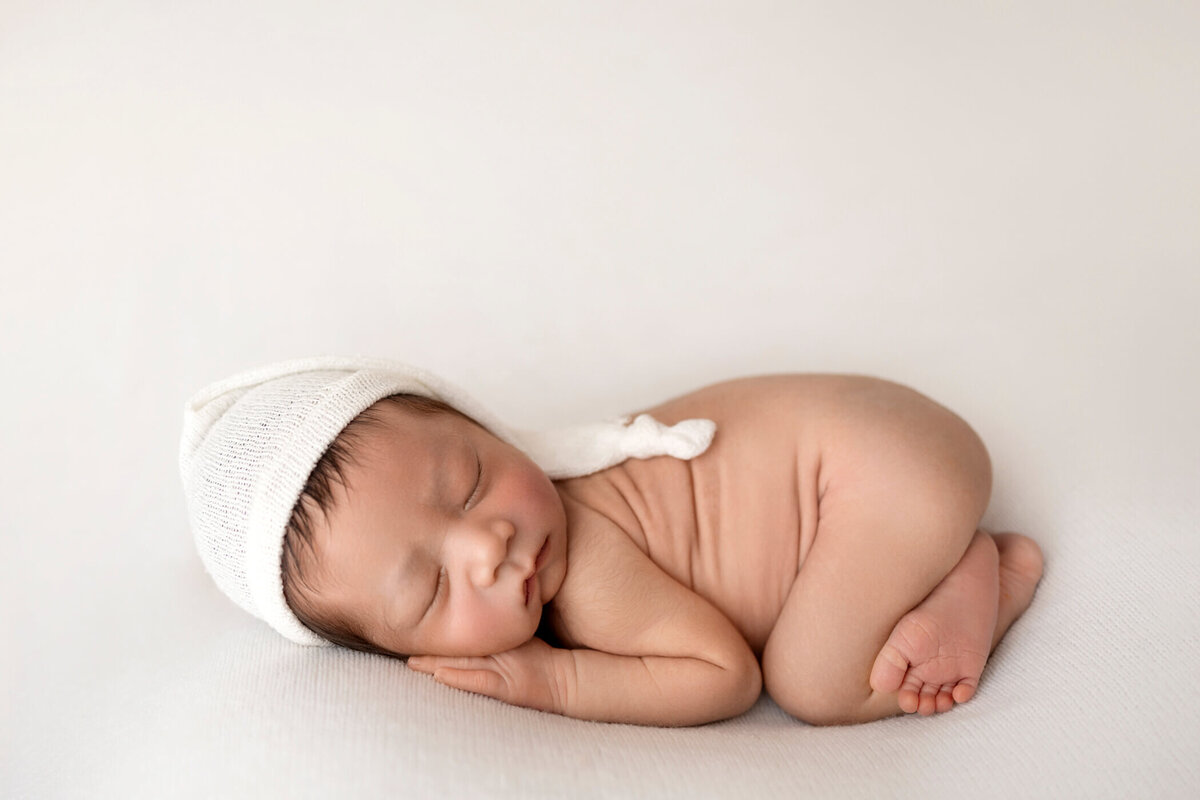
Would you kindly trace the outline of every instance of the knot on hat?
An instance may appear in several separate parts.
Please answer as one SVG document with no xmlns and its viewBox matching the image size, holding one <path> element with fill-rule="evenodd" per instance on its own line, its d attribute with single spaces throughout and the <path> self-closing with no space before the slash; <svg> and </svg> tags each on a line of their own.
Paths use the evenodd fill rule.
<svg viewBox="0 0 1200 800">
<path fill-rule="evenodd" d="M 646 458 L 665 454 L 679 459 L 688 460 L 705 451 L 711 442 L 716 428 L 715 422 L 707 419 L 691 419 L 682 421 L 672 426 L 665 425 L 647 414 L 640 414 L 624 429 L 620 446 L 625 456 L 633 458 Z"/>
</svg>

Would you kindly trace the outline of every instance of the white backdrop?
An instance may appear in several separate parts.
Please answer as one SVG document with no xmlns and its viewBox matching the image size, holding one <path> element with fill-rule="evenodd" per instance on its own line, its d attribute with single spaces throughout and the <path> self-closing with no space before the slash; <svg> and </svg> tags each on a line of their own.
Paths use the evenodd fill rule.
<svg viewBox="0 0 1200 800">
<path fill-rule="evenodd" d="M 457 792 L 529 796 L 728 793 L 897 794 L 975 791 L 1123 796 L 1137 787 L 1179 797 L 1200 791 L 1198 540 L 1200 289 L 1200 5 L 1163 2 L 850 3 L 206 2 L 0 0 L 0 319 L 4 466 L 0 466 L 0 704 L 0 796 L 295 796 L 353 789 L 366 796 Z M 183 400 L 201 384 L 270 360 L 322 353 L 364 353 L 410 360 L 457 382 L 514 424 L 531 427 L 616 414 L 734 376 L 776 371 L 869 373 L 909 384 L 965 416 L 989 445 L 997 479 L 985 526 L 1027 532 L 1044 545 L 1048 571 L 1033 605 L 994 655 L 976 699 L 949 714 L 833 731 L 794 723 L 766 699 L 742 719 L 686 731 L 644 730 L 555 719 L 448 691 L 384 658 L 290 647 L 218 594 L 193 552 L 176 465 Z"/>
</svg>

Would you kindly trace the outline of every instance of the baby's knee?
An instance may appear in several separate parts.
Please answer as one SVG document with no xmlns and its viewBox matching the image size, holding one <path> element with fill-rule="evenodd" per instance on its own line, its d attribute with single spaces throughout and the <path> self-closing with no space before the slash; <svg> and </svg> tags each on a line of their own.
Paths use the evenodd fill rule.
<svg viewBox="0 0 1200 800">
<path fill-rule="evenodd" d="M 846 681 L 844 676 L 835 676 L 815 662 L 810 663 L 806 655 L 792 646 L 800 643 L 793 637 L 777 636 L 773 634 L 763 651 L 762 664 L 763 688 L 778 706 L 796 718 L 814 725 L 846 724 L 849 717 L 853 717 L 872 692 L 864 674 L 860 687 L 856 681 Z"/>
<path fill-rule="evenodd" d="M 764 669 L 764 683 L 770 696 L 784 711 L 801 721 L 817 726 L 828 726 L 858 724 L 904 714 L 899 705 L 897 693 L 880 693 L 866 688 L 862 693 L 849 693 L 831 686 L 824 689 L 820 686 L 798 687 L 779 685 L 774 689 L 766 682 L 766 673 Z"/>
</svg>

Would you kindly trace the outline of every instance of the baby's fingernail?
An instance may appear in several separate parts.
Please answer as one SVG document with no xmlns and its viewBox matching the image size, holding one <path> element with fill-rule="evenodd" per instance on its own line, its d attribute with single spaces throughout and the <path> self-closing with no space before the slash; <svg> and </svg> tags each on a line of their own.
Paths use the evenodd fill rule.
<svg viewBox="0 0 1200 800">
<path fill-rule="evenodd" d="M 424 662 L 421 658 L 417 657 L 410 657 L 407 661 L 407 665 L 415 669 L 418 669 L 424 666 Z"/>
</svg>

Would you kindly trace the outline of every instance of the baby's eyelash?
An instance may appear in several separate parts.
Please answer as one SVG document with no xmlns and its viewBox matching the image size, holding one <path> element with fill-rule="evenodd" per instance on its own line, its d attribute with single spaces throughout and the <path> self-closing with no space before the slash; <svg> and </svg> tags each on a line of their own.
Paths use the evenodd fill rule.
<svg viewBox="0 0 1200 800">
<path fill-rule="evenodd" d="M 438 597 L 441 593 L 442 587 L 446 580 L 446 571 L 443 567 L 439 572 L 437 581 L 435 585 L 435 590 L 428 608 L 432 608 Z"/>
<path fill-rule="evenodd" d="M 477 474 L 476 483 L 474 488 L 464 507 L 464 509 L 469 506 L 471 502 L 475 497 L 482 483 L 482 475 L 483 473 L 481 461 L 476 452 L 477 462 Z"/>
</svg>

